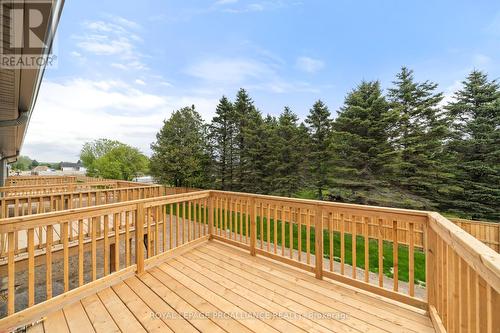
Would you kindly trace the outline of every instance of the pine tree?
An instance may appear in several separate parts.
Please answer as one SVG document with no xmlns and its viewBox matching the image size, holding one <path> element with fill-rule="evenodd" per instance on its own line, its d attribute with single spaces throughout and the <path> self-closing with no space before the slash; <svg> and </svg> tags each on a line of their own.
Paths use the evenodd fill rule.
<svg viewBox="0 0 500 333">
<path fill-rule="evenodd" d="M 390 111 L 389 105 L 383 95 L 378 81 L 369 82 L 363 81 L 358 87 L 349 93 L 345 99 L 344 105 L 340 110 L 333 124 L 333 138 L 331 147 L 334 161 L 332 171 L 334 175 L 332 182 L 335 186 L 348 189 L 353 192 L 357 189 L 367 189 L 377 185 L 379 180 L 387 179 L 392 173 L 396 152 L 389 140 L 389 131 L 396 119 L 394 112 Z"/>
<path fill-rule="evenodd" d="M 211 176 L 209 172 L 210 157 L 207 142 L 205 126 L 201 117 L 195 110 L 194 106 L 190 107 L 186 107 L 174 112 L 169 119 L 165 121 L 163 126 L 156 136 L 156 140 L 151 146 L 153 153 L 150 163 L 151 172 L 160 182 L 176 186 L 205 187 L 209 185 Z"/>
<path fill-rule="evenodd" d="M 235 154 L 235 132 L 236 128 L 235 119 L 235 112 L 232 104 L 224 95 L 220 100 L 216 110 L 216 116 L 212 119 L 211 128 L 211 135 L 214 141 L 213 147 L 214 151 L 217 177 L 217 182 L 221 182 L 219 187 L 223 190 L 233 190 L 233 186 Z"/>
<path fill-rule="evenodd" d="M 267 194 L 275 193 L 276 183 L 276 178 L 278 177 L 277 170 L 279 163 L 278 155 L 280 150 L 279 141 L 278 122 L 275 116 L 267 115 L 263 123 L 263 129 L 262 133 L 263 135 L 260 139 L 262 142 L 261 150 L 262 168 L 262 187 L 261 189 L 262 193 Z"/>
<path fill-rule="evenodd" d="M 461 188 L 460 194 L 453 198 L 452 205 L 456 207 L 456 211 L 479 219 L 483 218 L 500 220 L 500 84 L 495 80 L 489 81 L 487 75 L 480 71 L 474 70 L 468 76 L 460 90 L 455 93 L 455 100 L 447 105 L 448 112 L 453 121 L 453 131 L 454 137 L 450 144 L 450 149 L 454 154 L 456 160 L 457 186 Z"/>
<path fill-rule="evenodd" d="M 331 134 L 331 126 L 332 122 L 330 118 L 331 115 L 326 105 L 319 99 L 313 106 L 305 121 L 307 125 L 310 138 L 310 156 L 311 174 L 312 182 L 317 192 L 318 199 L 323 200 L 323 192 L 328 184 L 329 166 L 331 159 L 329 147 L 329 142 Z"/>
<path fill-rule="evenodd" d="M 247 192 L 251 192 L 260 186 L 254 177 L 263 177 L 259 173 L 259 166 L 254 163 L 261 164 L 257 156 L 261 143 L 259 136 L 262 130 L 262 125 L 263 121 L 260 112 L 256 109 L 252 100 L 248 94 L 244 89 L 240 89 L 237 94 L 234 104 L 235 118 L 236 125 L 235 136 L 236 143 L 235 144 L 235 162 L 236 160 L 234 180 L 236 190 Z"/>
<path fill-rule="evenodd" d="M 396 166 L 399 171 L 396 183 L 418 195 L 434 199 L 439 197 L 439 191 L 444 191 L 450 176 L 447 170 L 447 159 L 444 155 L 444 142 L 448 135 L 448 124 L 439 105 L 443 97 L 442 93 L 436 92 L 437 84 L 427 81 L 420 83 L 414 81 L 413 71 L 403 67 L 393 83 L 394 87 L 388 90 L 388 97 L 393 111 L 397 113 L 398 119 L 393 132 L 393 140 L 400 153 L 400 161 Z"/>
<path fill-rule="evenodd" d="M 273 192 L 276 194 L 289 197 L 296 193 L 302 186 L 302 181 L 301 164 L 304 158 L 303 140 L 306 136 L 302 137 L 298 124 L 298 116 L 292 112 L 289 107 L 285 107 L 278 120 L 275 150 L 273 154 L 276 164 L 273 168 L 275 174 L 273 178 L 274 188 Z"/>
<path fill-rule="evenodd" d="M 239 183 L 241 191 L 253 193 L 264 193 L 263 184 L 265 166 L 263 158 L 265 146 L 264 143 L 264 124 L 261 113 L 254 108 L 249 110 L 249 112 L 245 118 L 245 126 L 241 128 L 241 135 L 243 144 L 240 148 L 239 152 L 240 156 L 239 172 Z"/>
</svg>

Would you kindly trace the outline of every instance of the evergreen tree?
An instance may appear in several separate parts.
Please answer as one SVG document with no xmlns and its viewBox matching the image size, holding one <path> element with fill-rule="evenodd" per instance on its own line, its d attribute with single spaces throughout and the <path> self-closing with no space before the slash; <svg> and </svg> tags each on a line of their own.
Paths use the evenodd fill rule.
<svg viewBox="0 0 500 333">
<path fill-rule="evenodd" d="M 269 115 L 264 119 L 262 132 L 264 136 L 259 140 L 262 140 L 261 154 L 262 164 L 262 187 L 261 189 L 262 193 L 268 194 L 275 193 L 276 186 L 277 170 L 280 162 L 278 158 L 277 159 L 280 150 L 279 141 L 278 122 L 276 118 L 270 115 Z"/>
<path fill-rule="evenodd" d="M 201 117 L 195 110 L 194 106 L 190 107 L 186 107 L 174 112 L 168 120 L 164 121 L 164 125 L 160 131 L 156 136 L 157 140 L 151 146 L 153 153 L 150 164 L 152 175 L 161 182 L 175 186 L 204 187 L 208 185 L 210 180 L 209 166 L 210 158 L 207 142 L 205 126 Z"/>
<path fill-rule="evenodd" d="M 265 163 L 263 157 L 265 153 L 264 135 L 264 122 L 261 113 L 253 107 L 246 116 L 245 119 L 245 126 L 241 128 L 242 143 L 244 142 L 239 151 L 240 161 L 239 185 L 241 191 L 253 193 L 264 193 L 263 187 Z"/>
<path fill-rule="evenodd" d="M 333 124 L 332 149 L 334 164 L 332 169 L 334 176 L 332 181 L 335 186 L 347 188 L 353 191 L 358 188 L 370 188 L 378 183 L 377 179 L 384 179 L 391 175 L 396 153 L 389 140 L 389 131 L 396 119 L 395 114 L 390 110 L 389 105 L 383 95 L 378 81 L 368 82 L 363 81 L 358 87 L 349 93 Z"/>
<path fill-rule="evenodd" d="M 310 138 L 310 152 L 309 156 L 311 168 L 311 176 L 313 185 L 317 193 L 318 199 L 323 200 L 323 192 L 328 184 L 329 168 L 331 157 L 329 147 L 329 141 L 331 134 L 331 126 L 332 122 L 330 118 L 331 115 L 326 105 L 319 99 L 313 106 L 305 121 L 307 125 Z"/>
<path fill-rule="evenodd" d="M 302 181 L 301 164 L 304 158 L 304 150 L 303 141 L 307 136 L 301 137 L 301 133 L 298 124 L 298 117 L 286 106 L 279 118 L 277 126 L 277 132 L 273 156 L 277 163 L 273 163 L 274 177 L 274 188 L 273 192 L 279 195 L 286 196 L 291 196 L 297 192 L 302 186 Z"/>
<path fill-rule="evenodd" d="M 261 143 L 259 134 L 262 130 L 262 125 L 263 121 L 260 112 L 256 109 L 252 100 L 244 89 L 240 89 L 237 94 L 234 104 L 235 118 L 236 125 L 235 136 L 236 141 L 235 148 L 235 173 L 234 177 L 235 189 L 241 191 L 250 192 L 261 185 L 256 184 L 256 177 L 263 177 L 259 172 L 259 166 L 255 164 L 261 164 L 261 160 L 256 156 L 259 151 Z"/>
<path fill-rule="evenodd" d="M 480 71 L 474 70 L 468 76 L 460 90 L 455 93 L 455 100 L 447 105 L 448 112 L 453 121 L 453 139 L 450 144 L 450 149 L 454 154 L 456 160 L 457 186 L 461 188 L 460 194 L 453 198 L 449 208 L 465 213 L 473 218 L 484 218 L 500 220 L 500 84 L 495 80 L 489 81 L 487 75 Z"/>
<path fill-rule="evenodd" d="M 439 105 L 443 98 L 442 93 L 436 92 L 437 84 L 427 81 L 420 83 L 414 81 L 413 71 L 403 67 L 393 83 L 394 87 L 389 89 L 388 96 L 393 111 L 397 113 L 398 119 L 393 132 L 393 140 L 400 153 L 400 161 L 396 166 L 399 171 L 396 183 L 416 194 L 433 199 L 438 199 L 440 191 L 445 191 L 450 176 L 447 170 L 447 159 L 444 155 L 444 142 L 448 134 L 448 124 Z"/>
<path fill-rule="evenodd" d="M 234 169 L 235 155 L 235 129 L 236 131 L 235 114 L 234 109 L 232 104 L 224 95 L 220 100 L 216 110 L 216 115 L 213 119 L 211 125 L 211 135 L 214 141 L 213 147 L 214 151 L 217 177 L 216 176 L 217 182 L 221 182 L 219 187 L 223 190 L 233 190 Z"/>
</svg>

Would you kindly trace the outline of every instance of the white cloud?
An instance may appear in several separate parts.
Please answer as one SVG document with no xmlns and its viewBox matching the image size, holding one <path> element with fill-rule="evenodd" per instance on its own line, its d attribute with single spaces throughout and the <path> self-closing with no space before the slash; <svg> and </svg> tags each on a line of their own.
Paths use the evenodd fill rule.
<svg viewBox="0 0 500 333">
<path fill-rule="evenodd" d="M 145 81 L 140 79 L 136 79 L 135 82 L 136 84 L 144 86 L 145 84 L 146 86 L 146 82 Z"/>
<path fill-rule="evenodd" d="M 98 56 L 102 56 L 113 57 L 113 63 L 110 65 L 115 68 L 123 70 L 144 70 L 149 68 L 142 62 L 143 54 L 139 52 L 137 43 L 143 42 L 141 37 L 134 32 L 142 28 L 139 24 L 121 17 L 108 15 L 108 21 L 101 20 L 95 21 L 87 21 L 83 23 L 84 30 L 83 34 L 75 37 L 77 46 L 81 52 Z"/>
<path fill-rule="evenodd" d="M 292 6 L 301 5 L 302 3 L 301 1 L 283 0 L 256 0 L 250 3 L 243 4 L 238 1 L 230 0 L 220 0 L 215 2 L 215 5 L 218 6 L 224 5 L 223 12 L 238 14 L 256 12 L 261 12 L 271 10 L 275 10 Z"/>
<path fill-rule="evenodd" d="M 283 63 L 273 62 L 272 59 L 261 60 L 242 58 L 235 59 L 217 58 L 204 60 L 188 67 L 186 73 L 201 80 L 202 85 L 208 87 L 213 90 L 220 90 L 235 89 L 235 87 L 244 87 L 254 90 L 268 91 L 276 93 L 305 92 L 312 92 L 316 93 L 320 90 L 308 83 L 285 78 L 280 75 Z"/>
<path fill-rule="evenodd" d="M 208 121 L 213 115 L 219 97 L 195 95 L 161 95 L 149 93 L 119 80 L 110 80 L 94 81 L 82 79 L 76 79 L 63 82 L 43 81 L 37 103 L 29 125 L 29 129 L 22 152 L 39 160 L 48 161 L 77 160 L 79 152 L 84 142 L 100 138 L 109 138 L 118 140 L 137 147 L 146 153 L 150 153 L 150 145 L 155 139 L 155 135 L 162 125 L 163 120 L 169 117 L 172 111 L 187 106 L 194 104 L 204 119 Z"/>
<path fill-rule="evenodd" d="M 236 85 L 246 82 L 249 80 L 260 78 L 264 76 L 270 76 L 274 74 L 272 69 L 266 64 L 255 60 L 247 59 L 207 59 L 193 65 L 188 68 L 186 72 L 191 76 L 196 77 L 205 81 Z"/>
<path fill-rule="evenodd" d="M 478 66 L 480 67 L 488 65 L 491 61 L 492 60 L 489 56 L 482 54 L 476 54 L 473 56 L 473 60 L 474 66 Z"/>
<path fill-rule="evenodd" d="M 84 40 L 77 43 L 77 46 L 86 51 L 93 53 L 97 55 L 120 55 L 131 54 L 133 51 L 133 47 L 129 39 L 125 38 L 121 38 L 114 40 L 109 40 L 108 36 L 98 35 L 93 35 L 85 38 Z"/>
<path fill-rule="evenodd" d="M 136 30 L 141 28 L 141 25 L 134 21 L 129 20 L 119 16 L 113 15 L 108 15 L 109 18 L 116 23 L 122 26 L 128 27 L 128 28 Z"/>
<path fill-rule="evenodd" d="M 302 56 L 297 59 L 296 63 L 296 67 L 300 70 L 307 73 L 315 73 L 319 71 L 325 67 L 325 66 L 324 62 L 318 59 L 315 59 L 310 57 Z"/>
<path fill-rule="evenodd" d="M 214 5 L 218 6 L 223 5 L 233 4 L 238 2 L 238 0 L 219 0 L 215 2 Z"/>
</svg>

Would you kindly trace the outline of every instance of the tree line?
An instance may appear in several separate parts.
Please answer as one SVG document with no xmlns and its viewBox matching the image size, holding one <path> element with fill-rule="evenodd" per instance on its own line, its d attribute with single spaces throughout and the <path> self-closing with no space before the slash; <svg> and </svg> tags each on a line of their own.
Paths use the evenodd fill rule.
<svg viewBox="0 0 500 333">
<path fill-rule="evenodd" d="M 102 138 L 90 142 L 86 142 L 83 146 L 80 153 L 80 160 L 87 169 L 86 174 L 92 177 L 100 177 L 110 179 L 117 179 L 130 181 L 134 178 L 143 175 L 148 172 L 148 166 L 149 162 L 147 157 L 136 148 L 118 141 Z"/>
<path fill-rule="evenodd" d="M 404 67 L 396 75 L 391 87 L 383 91 L 379 81 L 363 81 L 348 93 L 334 118 L 328 106 L 320 100 L 314 103 L 303 121 L 287 106 L 279 116 L 265 115 L 257 108 L 246 90 L 240 88 L 233 101 L 223 95 L 211 123 L 205 123 L 194 107 L 186 107 L 174 112 L 164 123 L 151 147 L 153 152 L 150 162 L 151 173 L 161 182 L 177 186 L 187 186 L 266 194 L 315 198 L 325 200 L 442 211 L 455 215 L 470 218 L 500 220 L 500 94 L 500 84 L 481 71 L 474 70 L 468 75 L 450 100 L 446 102 L 436 83 L 429 81 L 417 82 L 412 70 Z"/>
</svg>

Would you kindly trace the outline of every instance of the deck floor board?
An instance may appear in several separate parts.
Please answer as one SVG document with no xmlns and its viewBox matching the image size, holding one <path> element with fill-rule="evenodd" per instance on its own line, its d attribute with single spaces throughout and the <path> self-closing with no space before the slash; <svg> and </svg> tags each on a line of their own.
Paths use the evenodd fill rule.
<svg viewBox="0 0 500 333">
<path fill-rule="evenodd" d="M 316 280 L 313 275 L 268 259 L 250 256 L 247 252 L 216 241 L 211 241 L 202 244 L 175 258 L 169 259 L 137 276 L 132 277 L 50 314 L 42 323 L 32 327 L 30 331 L 61 332 L 80 332 L 84 331 L 107 332 L 240 332 L 322 332 L 435 332 L 430 320 L 425 312 L 328 280 Z"/>
<path fill-rule="evenodd" d="M 352 317 L 360 318 L 371 323 L 379 324 L 386 329 L 398 329 L 389 323 L 394 323 L 400 327 L 409 326 L 415 326 L 414 332 L 424 332 L 433 331 L 432 323 L 426 315 L 416 315 L 414 310 L 407 310 L 400 304 L 391 304 L 384 300 L 380 300 L 378 296 L 372 298 L 359 290 L 353 291 L 335 282 L 317 280 L 312 275 L 308 275 L 284 265 L 246 255 L 239 250 L 215 242 L 206 246 L 195 249 L 186 255 L 186 259 L 198 257 L 197 262 L 207 267 L 209 263 L 218 263 L 233 273 L 246 277 L 249 281 L 256 282 L 262 279 L 266 280 L 264 285 L 267 289 L 274 285 L 280 287 L 287 286 L 294 292 L 335 308 L 339 306 L 342 310 L 350 313 Z"/>
</svg>

